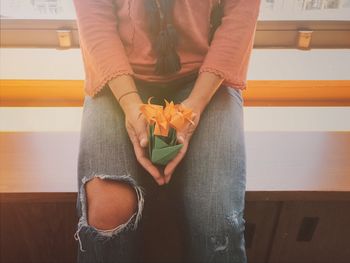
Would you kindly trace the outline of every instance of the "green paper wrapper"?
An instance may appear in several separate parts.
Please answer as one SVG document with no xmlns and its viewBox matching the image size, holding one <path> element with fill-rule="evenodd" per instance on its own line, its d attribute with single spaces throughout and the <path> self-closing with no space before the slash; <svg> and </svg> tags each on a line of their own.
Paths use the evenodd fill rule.
<svg viewBox="0 0 350 263">
<path fill-rule="evenodd" d="M 183 144 L 177 144 L 176 131 L 174 128 L 170 128 L 168 136 L 154 135 L 154 124 L 149 126 L 149 157 L 152 163 L 160 165 L 165 165 L 175 157 L 183 146 Z"/>
</svg>

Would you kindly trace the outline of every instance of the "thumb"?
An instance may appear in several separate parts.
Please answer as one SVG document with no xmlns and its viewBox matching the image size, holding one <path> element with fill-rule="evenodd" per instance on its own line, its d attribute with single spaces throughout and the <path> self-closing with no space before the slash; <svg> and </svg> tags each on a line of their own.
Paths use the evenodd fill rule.
<svg viewBox="0 0 350 263">
<path fill-rule="evenodd" d="M 182 144 L 183 142 L 184 144 L 184 135 L 182 133 L 178 133 L 177 136 L 177 141 Z"/>
<path fill-rule="evenodd" d="M 141 147 L 146 147 L 148 144 L 148 137 L 146 133 L 141 133 L 139 137 L 139 140 Z"/>
</svg>

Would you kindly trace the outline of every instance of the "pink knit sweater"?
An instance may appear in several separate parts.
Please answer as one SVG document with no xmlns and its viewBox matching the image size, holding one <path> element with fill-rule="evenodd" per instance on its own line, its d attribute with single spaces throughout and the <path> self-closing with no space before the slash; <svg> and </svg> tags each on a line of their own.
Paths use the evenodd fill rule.
<svg viewBox="0 0 350 263">
<path fill-rule="evenodd" d="M 177 46 L 177 52 L 180 57 L 182 68 L 179 72 L 165 76 L 156 75 L 154 71 L 156 60 L 156 55 L 151 45 L 150 39 L 146 30 L 147 17 L 144 8 L 144 0 L 74 0 L 80 44 L 84 64 L 85 76 L 84 89 L 87 95 L 93 96 L 103 88 L 108 81 L 122 74 L 128 74 L 136 78 L 152 82 L 166 83 L 196 71 L 200 73 L 206 71 L 216 74 L 224 79 L 223 84 L 233 88 L 246 89 L 247 72 L 250 56 L 253 46 L 256 27 L 260 6 L 260 0 L 224 0 L 224 14 L 222 18 L 222 23 L 217 29 L 210 46 L 208 40 L 210 13 L 212 6 L 216 4 L 218 0 L 175 0 L 175 5 L 173 11 L 173 23 L 179 35 L 179 42 Z M 113 3 L 115 1 L 115 9 Z"/>
</svg>

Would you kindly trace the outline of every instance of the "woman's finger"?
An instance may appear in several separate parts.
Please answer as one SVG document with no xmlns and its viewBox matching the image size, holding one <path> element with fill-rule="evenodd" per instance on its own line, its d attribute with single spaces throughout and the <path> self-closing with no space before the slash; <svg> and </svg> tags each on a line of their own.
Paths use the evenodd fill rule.
<svg viewBox="0 0 350 263">
<path fill-rule="evenodd" d="M 179 152 L 166 166 L 164 170 L 165 182 L 167 183 L 169 182 L 174 171 L 177 166 L 181 161 L 184 157 L 187 151 L 188 146 L 191 138 L 198 124 L 199 120 L 199 114 L 196 114 L 195 124 L 188 123 L 182 130 L 178 131 L 177 132 L 177 138 L 178 142 L 183 144 L 184 145 Z"/>
<path fill-rule="evenodd" d="M 198 120 L 196 120 L 195 124 L 187 123 L 186 125 L 182 130 L 178 131 L 177 132 L 177 139 L 179 143 L 184 143 L 185 141 L 189 141 L 193 134 L 198 124 Z"/>
<path fill-rule="evenodd" d="M 137 161 L 146 169 L 159 185 L 163 185 L 165 183 L 163 177 L 157 167 L 152 164 L 150 160 L 146 157 L 145 153 L 145 149 L 141 148 L 141 147 L 135 132 L 132 127 L 131 127 L 127 125 L 127 129 L 129 136 L 130 139 L 133 145 L 133 146 Z"/>
<path fill-rule="evenodd" d="M 151 161 L 145 156 L 145 152 L 143 148 L 142 148 L 137 144 L 133 144 L 134 146 L 134 150 L 138 161 L 151 175 L 159 185 L 163 185 L 165 183 L 164 178 L 161 174 L 157 167 L 153 165 Z"/>
<path fill-rule="evenodd" d="M 174 171 L 177 165 L 178 165 L 185 155 L 188 147 L 188 141 L 186 141 L 183 143 L 184 145 L 180 150 L 178 154 L 167 164 L 164 170 L 164 175 L 165 183 L 167 183 L 169 182 Z"/>
<path fill-rule="evenodd" d="M 143 117 L 140 117 L 137 122 L 137 123 L 134 124 L 135 133 L 136 133 L 139 143 L 142 146 L 140 147 L 146 148 L 144 147 L 148 146 L 148 139 L 147 128 L 147 124 Z"/>
</svg>

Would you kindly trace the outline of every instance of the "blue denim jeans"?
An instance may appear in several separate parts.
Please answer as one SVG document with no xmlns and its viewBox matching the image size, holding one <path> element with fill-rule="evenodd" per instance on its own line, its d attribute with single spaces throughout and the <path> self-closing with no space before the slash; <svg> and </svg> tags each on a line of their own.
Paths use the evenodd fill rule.
<svg viewBox="0 0 350 263">
<path fill-rule="evenodd" d="M 244 234 L 245 226 L 244 211 L 246 183 L 246 157 L 243 124 L 243 102 L 241 91 L 235 88 L 221 85 L 201 115 L 200 121 L 191 139 L 186 155 L 177 167 L 168 185 L 159 186 L 141 165 L 137 161 L 125 127 L 124 113 L 110 89 L 107 84 L 94 98 L 86 95 L 84 100 L 77 174 L 78 185 L 77 212 L 79 219 L 74 237 L 77 239 L 78 263 L 108 263 L 145 262 L 145 255 L 154 253 L 154 259 L 158 254 L 165 253 L 163 262 L 188 262 L 247 263 Z M 138 209 L 127 222 L 110 230 L 102 230 L 89 225 L 87 219 L 87 203 L 85 184 L 96 176 L 106 180 L 116 180 L 132 185 L 138 199 Z M 164 98 L 179 103 L 188 97 L 194 85 L 196 77 L 192 77 L 168 84 L 152 84 L 136 80 L 137 87 L 144 104 L 151 95 L 155 97 L 152 103 L 163 104 Z M 174 236 L 168 233 L 170 227 L 178 238 L 167 251 L 176 250 L 172 255 L 166 253 L 165 244 L 170 244 Z"/>
</svg>

